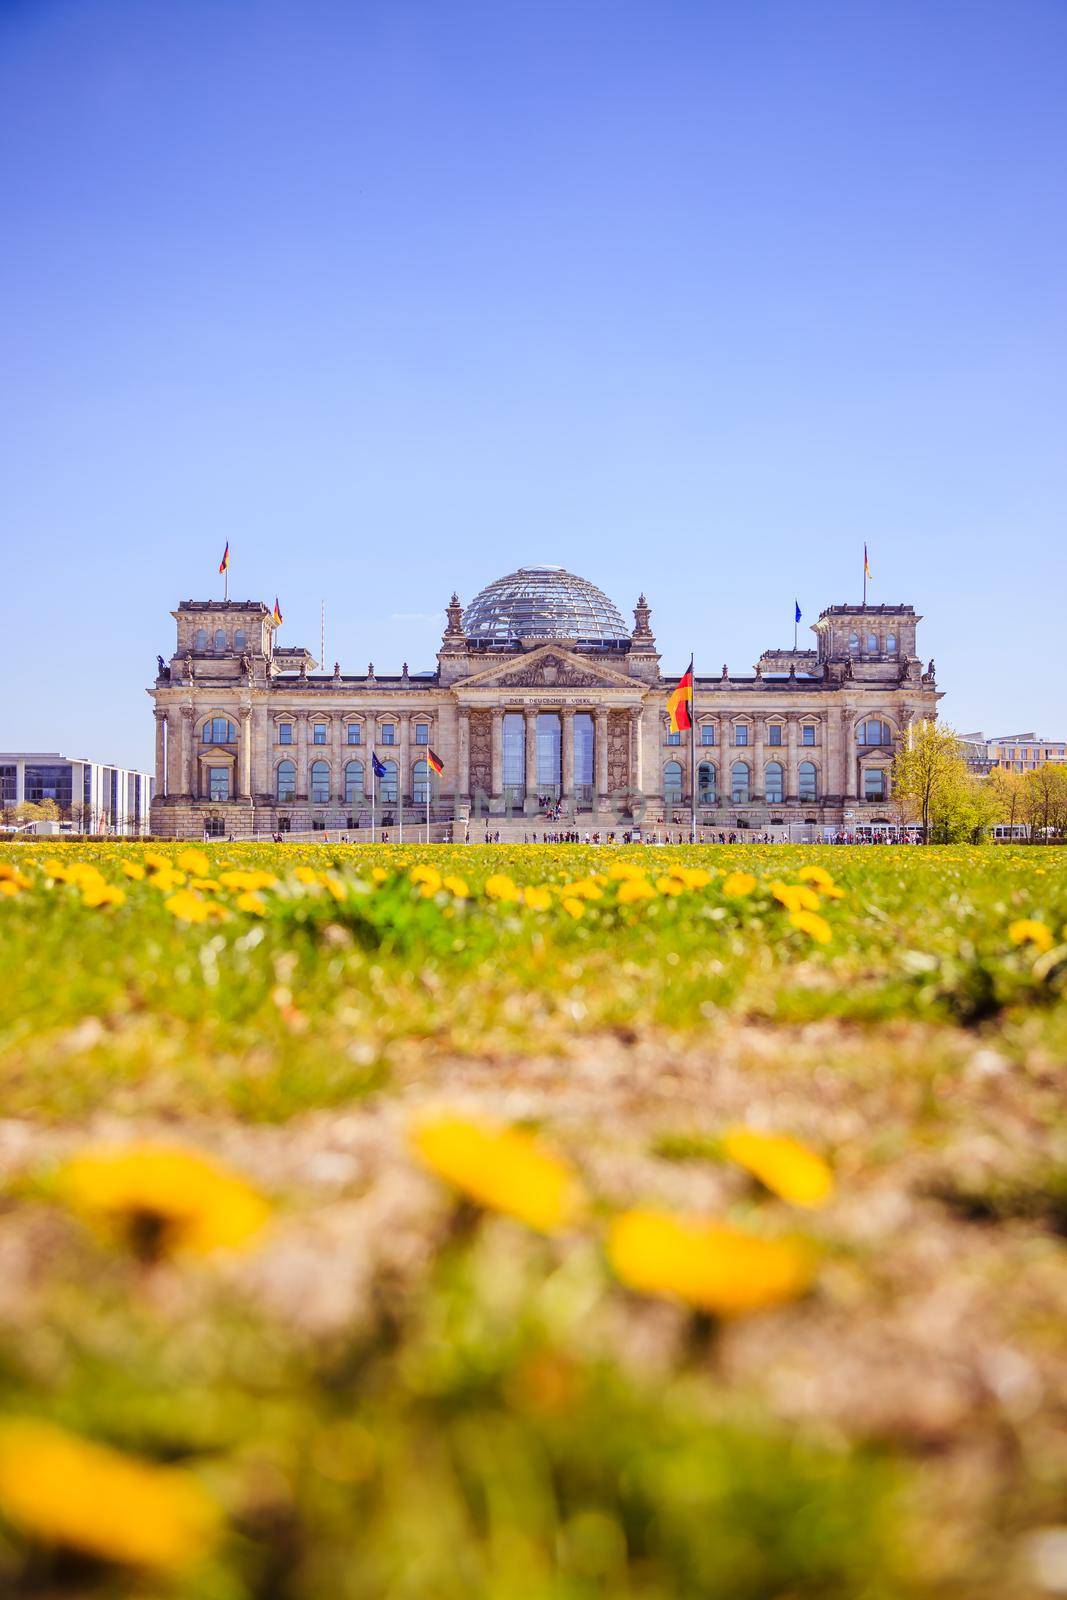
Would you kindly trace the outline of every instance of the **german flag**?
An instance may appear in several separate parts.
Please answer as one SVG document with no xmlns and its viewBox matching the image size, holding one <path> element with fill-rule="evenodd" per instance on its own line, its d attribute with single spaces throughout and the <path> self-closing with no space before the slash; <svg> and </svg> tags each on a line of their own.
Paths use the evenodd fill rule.
<svg viewBox="0 0 1067 1600">
<path fill-rule="evenodd" d="M 281 612 L 278 597 L 276 596 L 272 615 L 274 624 L 279 627 L 283 621 L 283 616 Z"/>
<path fill-rule="evenodd" d="M 431 747 L 427 748 L 427 757 L 429 765 L 435 774 L 439 776 L 443 774 L 444 770 L 444 763 Z"/>
<path fill-rule="evenodd" d="M 230 548 L 227 540 L 223 555 L 218 570 L 221 575 L 228 570 L 230 563 Z"/>
<path fill-rule="evenodd" d="M 671 732 L 689 731 L 692 725 L 691 709 L 693 698 L 693 659 L 690 665 L 668 697 L 668 711 Z"/>
</svg>

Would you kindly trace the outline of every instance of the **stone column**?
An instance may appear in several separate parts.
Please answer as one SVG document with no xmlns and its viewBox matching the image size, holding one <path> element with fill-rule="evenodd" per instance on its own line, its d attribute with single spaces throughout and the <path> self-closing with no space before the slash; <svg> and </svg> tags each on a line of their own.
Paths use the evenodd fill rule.
<svg viewBox="0 0 1067 1600">
<path fill-rule="evenodd" d="M 503 726 L 505 713 L 504 708 L 493 707 L 491 715 L 491 759 L 490 798 L 492 802 L 502 801 L 503 791 Z"/>
<path fill-rule="evenodd" d="M 534 708 L 524 708 L 525 730 L 525 795 L 527 808 L 536 803 L 537 791 L 537 749 L 536 745 L 537 713 Z"/>
<path fill-rule="evenodd" d="M 560 714 L 561 728 L 561 795 L 573 803 L 575 786 L 574 731 L 575 707 L 563 707 Z"/>
<path fill-rule="evenodd" d="M 785 788 L 786 802 L 792 804 L 798 802 L 799 781 L 798 775 L 797 734 L 797 713 L 789 713 L 787 721 L 787 764 Z"/>
<path fill-rule="evenodd" d="M 764 762 L 764 744 L 765 718 L 761 715 L 753 715 L 752 720 L 753 732 L 751 796 L 753 800 L 765 800 Z"/>
<path fill-rule="evenodd" d="M 306 803 L 308 799 L 308 718 L 306 710 L 300 710 L 295 715 L 297 740 L 296 783 L 296 802 Z"/>
<path fill-rule="evenodd" d="M 607 707 L 597 706 L 594 713 L 595 731 L 594 756 L 595 794 L 598 807 L 607 801 L 609 791 L 608 740 L 609 715 Z"/>
<path fill-rule="evenodd" d="M 167 777 L 166 768 L 165 745 L 166 712 L 157 706 L 154 711 L 155 723 L 155 778 L 157 794 L 161 796 L 165 794 Z M 80 791 L 76 799 L 79 803 L 82 797 Z"/>
<path fill-rule="evenodd" d="M 194 711 L 193 705 L 182 705 L 181 710 L 182 782 L 182 793 L 191 798 L 195 797 L 197 792 L 196 781 L 196 757 Z"/>
<path fill-rule="evenodd" d="M 402 709 L 398 714 L 398 747 L 396 753 L 398 781 L 398 806 L 402 807 L 410 796 L 409 782 L 410 758 L 409 748 L 410 730 L 410 712 Z"/>
<path fill-rule="evenodd" d="M 166 793 L 170 798 L 181 794 L 183 783 L 183 759 L 180 711 L 171 705 L 166 711 Z"/>
<path fill-rule="evenodd" d="M 458 712 L 457 741 L 457 766 L 455 784 L 455 792 L 460 799 L 468 800 L 470 796 L 470 716 L 469 709 L 463 705 Z M 496 729 L 496 713 L 494 713 L 494 740 Z"/>
<path fill-rule="evenodd" d="M 252 790 L 251 773 L 252 739 L 251 740 L 252 711 L 250 706 L 241 706 L 239 712 L 236 794 L 238 798 L 245 799 L 249 798 Z"/>
<path fill-rule="evenodd" d="M 844 778 L 843 793 L 847 800 L 854 800 L 857 795 L 857 771 L 856 748 L 850 734 L 851 715 L 848 710 L 842 709 L 840 713 L 840 751 Z"/>
<path fill-rule="evenodd" d="M 643 793 L 644 771 L 642 744 L 642 706 L 635 706 L 630 709 L 630 785 L 633 792 L 639 794 Z"/>
</svg>

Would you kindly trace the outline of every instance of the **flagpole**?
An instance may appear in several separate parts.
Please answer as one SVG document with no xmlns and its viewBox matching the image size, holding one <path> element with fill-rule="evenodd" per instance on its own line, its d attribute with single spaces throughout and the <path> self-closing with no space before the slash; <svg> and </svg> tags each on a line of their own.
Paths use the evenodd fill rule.
<svg viewBox="0 0 1067 1600">
<path fill-rule="evenodd" d="M 794 652 L 796 652 L 798 645 L 798 622 L 799 620 L 796 614 L 797 610 L 797 602 L 795 599 L 794 616 Z"/>
<path fill-rule="evenodd" d="M 863 586 L 863 609 L 866 610 L 867 604 L 867 576 L 868 566 L 867 547 L 865 543 L 864 548 Z"/>
<path fill-rule="evenodd" d="M 692 697 L 690 703 L 690 710 L 691 802 L 691 830 L 690 843 L 695 845 L 697 834 L 697 778 L 696 755 L 696 704 L 695 651 L 691 663 L 692 679 Z"/>
<path fill-rule="evenodd" d="M 432 783 L 432 778 L 430 765 L 427 759 L 426 815 L 426 843 L 429 844 L 430 840 L 430 802 Z"/>
<path fill-rule="evenodd" d="M 376 776 L 374 766 L 374 754 L 372 749 L 371 757 L 371 844 L 375 843 L 375 810 L 376 788 Z"/>
</svg>

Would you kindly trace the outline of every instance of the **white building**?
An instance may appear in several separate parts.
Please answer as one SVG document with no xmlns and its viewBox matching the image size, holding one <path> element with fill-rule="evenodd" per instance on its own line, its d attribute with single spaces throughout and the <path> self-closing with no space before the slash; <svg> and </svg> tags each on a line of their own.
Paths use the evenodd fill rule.
<svg viewBox="0 0 1067 1600">
<path fill-rule="evenodd" d="M 72 824 L 75 831 L 96 834 L 139 835 L 148 833 L 154 779 L 147 773 L 56 752 L 0 751 L 0 809 L 5 811 L 26 803 L 38 804 L 51 800 L 57 804 L 61 821 Z"/>
</svg>

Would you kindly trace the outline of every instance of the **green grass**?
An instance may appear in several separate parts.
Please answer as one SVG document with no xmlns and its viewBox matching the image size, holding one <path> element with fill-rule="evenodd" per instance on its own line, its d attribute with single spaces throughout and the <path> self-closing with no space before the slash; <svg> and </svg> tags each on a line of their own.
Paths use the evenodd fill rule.
<svg viewBox="0 0 1067 1600">
<path fill-rule="evenodd" d="M 227 1534 L 207 1564 L 166 1581 L 85 1560 L 4 1520 L 0 1484 L 0 1585 L 22 1596 L 192 1596 L 234 1600 L 618 1600 L 1028 1596 L 1020 1540 L 1066 1514 L 1056 1418 L 1066 1402 L 1063 1065 L 1067 1057 L 1067 853 L 1058 850 L 210 845 L 207 887 L 195 863 L 162 888 L 151 863 L 182 848 L 45 842 L 0 847 L 18 892 L 0 899 L 0 1262 L 0 1403 L 150 1460 L 187 1465 L 224 1511 Z M 207 1150 L 272 1198 L 274 1223 L 250 1252 L 213 1261 L 135 1262 L 90 1233 L 59 1201 L 54 1169 L 84 1146 L 144 1137 Z M 810 1298 L 716 1329 L 678 1305 L 629 1293 L 609 1273 L 602 1232 L 617 1210 L 651 1205 L 810 1240 L 821 1266 Z M 404 1135 L 411 1116 L 439 1103 L 530 1127 L 578 1172 L 591 1202 L 581 1225 L 552 1240 L 463 1204 L 415 1163 Z M 746 1121 L 793 1135 L 828 1157 L 838 1189 L 826 1210 L 806 1215 L 761 1192 L 720 1154 L 722 1129 Z M 795 925 L 771 886 L 814 864 L 832 873 L 841 897 L 817 891 L 828 942 Z M 52 864 L 88 863 L 123 894 L 120 904 L 93 905 Z M 258 906 L 217 876 L 236 868 L 271 872 Z M 549 891 L 545 904 L 486 893 L 498 875 Z M 465 879 L 469 894 L 409 878 L 420 863 Z M 168 904 L 179 891 L 218 914 L 187 922 Z M 618 863 L 645 876 L 654 892 L 628 901 Z M 1011 935 L 1023 918 L 1048 928 L 1038 943 Z M 724 892 L 733 871 L 755 874 L 752 893 Z M 675 867 L 709 874 L 668 893 Z"/>
</svg>

